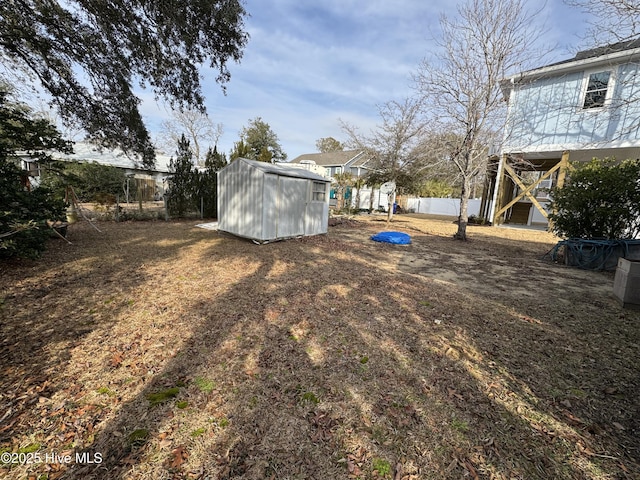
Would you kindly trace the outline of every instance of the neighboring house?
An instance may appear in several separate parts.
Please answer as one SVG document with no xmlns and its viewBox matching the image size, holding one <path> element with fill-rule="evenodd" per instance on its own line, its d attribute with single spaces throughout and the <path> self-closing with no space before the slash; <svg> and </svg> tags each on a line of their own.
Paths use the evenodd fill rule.
<svg viewBox="0 0 640 480">
<path fill-rule="evenodd" d="M 587 161 L 593 158 L 615 157 L 615 159 L 640 158 L 640 39 L 580 52 L 572 59 L 521 73 L 506 79 L 502 84 L 503 92 L 508 105 L 507 120 L 502 148 L 490 160 L 488 187 L 481 206 L 480 215 L 491 220 L 495 226 L 502 223 L 547 224 L 548 187 L 563 185 L 569 161 Z"/>
<path fill-rule="evenodd" d="M 122 151 L 102 148 L 87 142 L 76 142 L 73 147 L 74 154 L 64 154 L 57 152 L 52 152 L 52 159 L 57 160 L 75 162 L 95 162 L 102 165 L 113 166 L 123 170 L 127 176 L 129 182 L 135 182 L 137 189 L 143 193 L 143 200 L 154 200 L 162 197 L 167 186 L 166 181 L 169 174 L 169 167 L 170 157 L 159 152 L 156 155 L 156 164 L 154 170 L 145 170 Z M 23 157 L 23 169 L 27 170 L 33 179 L 33 183 L 37 184 L 40 173 L 40 168 L 37 161 Z M 126 185 L 123 189 L 123 195 L 126 196 L 128 190 Z M 129 199 L 123 198 L 123 202 Z"/>
<path fill-rule="evenodd" d="M 331 178 L 337 173 L 351 173 L 353 177 L 364 177 L 369 171 L 367 165 L 371 158 L 365 151 L 359 150 L 351 150 L 349 151 L 337 151 L 333 152 L 304 154 L 297 157 L 291 161 L 292 164 L 307 165 L 314 171 L 318 171 L 318 167 L 324 170 L 324 176 Z"/>
<path fill-rule="evenodd" d="M 314 173 L 282 163 L 273 164 L 241 158 L 237 158 L 218 172 L 218 230 L 251 239 L 258 243 L 295 237 L 314 235 L 327 233 L 329 210 L 328 199 L 330 180 Z"/>
</svg>

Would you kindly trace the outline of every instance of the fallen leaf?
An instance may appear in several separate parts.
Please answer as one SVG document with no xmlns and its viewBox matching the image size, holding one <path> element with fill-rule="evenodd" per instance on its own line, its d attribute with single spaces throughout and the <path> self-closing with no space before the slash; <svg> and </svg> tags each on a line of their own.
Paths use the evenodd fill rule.
<svg viewBox="0 0 640 480">
<path fill-rule="evenodd" d="M 184 462 L 188 458 L 188 454 L 185 450 L 183 446 L 180 446 L 173 450 L 170 462 L 170 468 L 179 468 Z"/>
<path fill-rule="evenodd" d="M 119 367 L 123 360 L 123 358 L 121 354 L 119 353 L 115 353 L 111 358 L 110 362 L 111 366 L 115 368 Z"/>
</svg>

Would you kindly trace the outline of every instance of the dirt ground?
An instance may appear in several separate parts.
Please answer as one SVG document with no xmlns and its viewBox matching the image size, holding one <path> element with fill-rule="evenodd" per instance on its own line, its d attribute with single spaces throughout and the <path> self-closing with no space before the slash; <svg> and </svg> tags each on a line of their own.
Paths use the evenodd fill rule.
<svg viewBox="0 0 640 480">
<path fill-rule="evenodd" d="M 558 239 L 542 231 L 469 226 L 469 242 L 453 241 L 454 223 L 415 215 L 400 215 L 388 226 L 383 217 L 363 216 L 341 222 L 326 235 L 260 245 L 196 226 L 198 221 L 99 223 L 100 233 L 83 221 L 70 227 L 67 242 L 53 238 L 42 260 L 0 263 L 0 477 L 15 479 L 372 479 L 640 479 L 640 312 L 621 308 L 612 294 L 613 274 L 567 268 L 544 257 Z M 388 229 L 410 233 L 413 244 L 399 247 L 370 241 L 371 234 Z"/>
</svg>

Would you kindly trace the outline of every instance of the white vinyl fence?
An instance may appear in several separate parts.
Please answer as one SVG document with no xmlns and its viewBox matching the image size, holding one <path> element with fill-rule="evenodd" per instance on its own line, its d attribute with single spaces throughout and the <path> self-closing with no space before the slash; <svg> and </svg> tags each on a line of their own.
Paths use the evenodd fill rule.
<svg viewBox="0 0 640 480">
<path fill-rule="evenodd" d="M 459 216 L 460 212 L 460 200 L 457 198 L 409 198 L 407 202 L 407 212 L 448 216 Z M 481 199 L 470 199 L 468 206 L 468 215 L 479 215 Z"/>
<path fill-rule="evenodd" d="M 459 198 L 440 198 L 410 197 L 407 201 L 407 206 L 406 211 L 409 213 L 417 213 L 459 217 L 460 202 Z M 365 188 L 360 189 L 358 193 L 355 188 L 351 190 L 351 206 L 356 209 L 357 203 L 357 193 L 360 198 L 359 203 L 360 209 L 368 209 L 371 205 L 370 200 L 373 193 L 373 209 L 387 210 L 389 200 L 386 194 L 382 194 L 378 189 Z M 479 215 L 481 199 L 470 199 L 468 206 L 468 215 Z"/>
</svg>

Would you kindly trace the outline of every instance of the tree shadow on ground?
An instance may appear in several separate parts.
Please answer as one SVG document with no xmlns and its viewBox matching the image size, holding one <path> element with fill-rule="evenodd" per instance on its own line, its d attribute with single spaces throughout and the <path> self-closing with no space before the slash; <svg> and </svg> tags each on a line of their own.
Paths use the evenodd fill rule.
<svg viewBox="0 0 640 480">
<path fill-rule="evenodd" d="M 566 397 L 563 382 L 583 374 L 565 347 L 582 352 L 591 344 L 552 320 L 522 312 L 518 305 L 480 295 L 456 285 L 397 268 L 407 251 L 366 242 L 369 232 L 336 230 L 325 236 L 260 246 L 229 237 L 214 237 L 207 247 L 194 243 L 177 251 L 175 265 L 153 264 L 166 274 L 166 282 L 153 286 L 181 304 L 153 311 L 162 294 L 136 307 L 156 312 L 150 321 L 141 316 L 138 332 L 125 322 L 126 313 L 119 312 L 118 321 L 122 323 L 120 361 L 90 367 L 87 375 L 117 378 L 108 387 L 123 392 L 121 401 L 112 403 L 85 448 L 103 455 L 100 465 L 76 464 L 59 471 L 67 478 L 456 478 L 605 478 L 638 472 L 634 451 L 604 455 L 602 448 L 628 444 L 632 437 L 624 430 L 604 434 L 590 433 L 572 408 L 577 401 Z M 621 409 L 635 403 L 626 390 L 612 400 Z M 160 356 L 148 354 L 159 344 Z M 423 238 L 432 247 L 436 238 Z M 192 250 L 197 258 L 182 257 Z"/>
<path fill-rule="evenodd" d="M 1 263 L 2 273 L 0 284 L 0 362 L 3 366 L 0 381 L 0 419 L 0 446 L 10 441 L 16 432 L 30 430 L 34 410 L 43 415 L 52 408 L 48 400 L 63 389 L 70 400 L 83 396 L 83 386 L 74 378 L 67 378 L 66 365 L 71 359 L 74 349 L 82 349 L 87 338 L 107 332 L 115 326 L 118 317 L 132 308 L 132 302 L 140 288 L 145 288 L 148 279 L 143 270 L 145 262 L 171 262 L 182 248 L 188 248 L 202 239 L 195 235 L 180 237 L 174 231 L 172 244 L 163 244 L 167 230 L 176 229 L 184 233 L 184 227 L 179 224 L 164 224 L 156 230 L 157 236 L 141 235 L 130 234 L 125 242 L 121 240 L 121 230 L 131 231 L 128 224 L 101 224 L 103 231 L 97 231 L 84 222 L 69 227 L 67 238 L 71 244 L 52 238 L 42 260 L 14 260 Z M 86 352 L 107 363 L 104 358 L 108 351 Z M 51 429 L 47 433 L 52 438 L 59 433 L 55 424 L 51 424 Z"/>
</svg>

